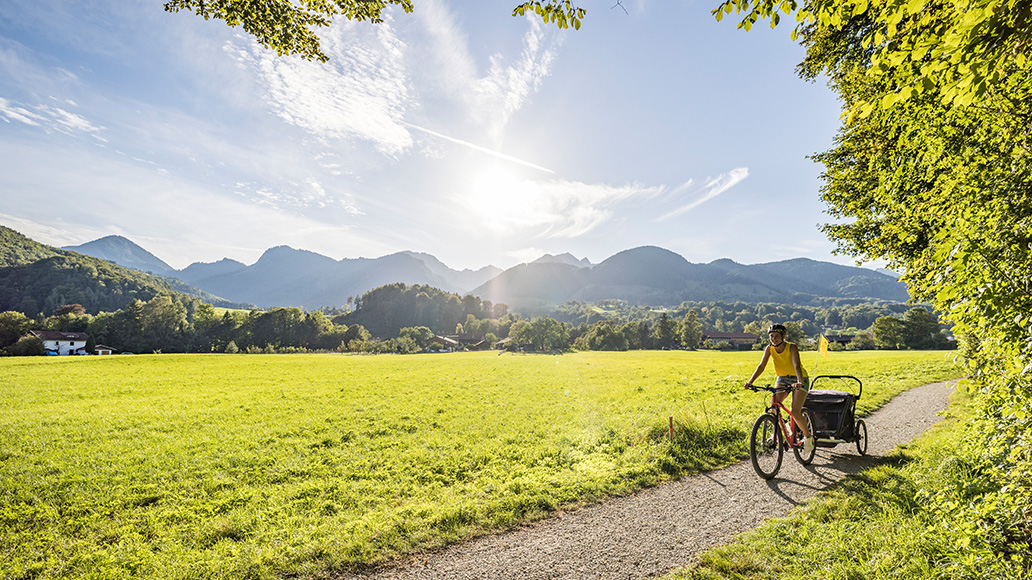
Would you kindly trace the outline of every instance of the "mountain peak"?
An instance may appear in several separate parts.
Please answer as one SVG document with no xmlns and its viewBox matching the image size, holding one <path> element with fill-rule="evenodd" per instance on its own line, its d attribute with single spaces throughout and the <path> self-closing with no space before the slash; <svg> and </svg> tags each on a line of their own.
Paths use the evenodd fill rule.
<svg viewBox="0 0 1032 580">
<path fill-rule="evenodd" d="M 558 255 L 546 254 L 531 263 L 558 263 L 571 265 L 580 268 L 589 268 L 594 265 L 587 259 L 579 259 L 569 253 L 563 253 Z"/>
<path fill-rule="evenodd" d="M 127 238 L 119 235 L 110 235 L 99 239 L 76 246 L 67 246 L 62 249 L 109 261 L 122 266 L 142 271 L 166 276 L 174 274 L 175 270 L 166 263 Z"/>
</svg>

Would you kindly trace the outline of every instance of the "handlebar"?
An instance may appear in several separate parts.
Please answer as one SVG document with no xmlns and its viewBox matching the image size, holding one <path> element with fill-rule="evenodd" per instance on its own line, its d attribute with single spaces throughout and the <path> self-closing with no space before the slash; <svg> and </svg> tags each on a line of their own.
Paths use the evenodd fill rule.
<svg viewBox="0 0 1032 580">
<path fill-rule="evenodd" d="M 782 392 L 792 391 L 794 387 L 788 386 L 777 386 L 773 387 L 769 384 L 765 384 L 764 386 L 752 385 L 746 388 L 755 392 L 763 390 L 773 393 Z"/>
</svg>

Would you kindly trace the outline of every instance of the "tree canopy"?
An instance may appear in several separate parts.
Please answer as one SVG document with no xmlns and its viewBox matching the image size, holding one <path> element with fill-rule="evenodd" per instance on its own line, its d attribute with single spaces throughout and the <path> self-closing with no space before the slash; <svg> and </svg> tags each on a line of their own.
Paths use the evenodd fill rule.
<svg viewBox="0 0 1032 580">
<path fill-rule="evenodd" d="M 961 106 L 971 104 L 985 96 L 993 86 L 1027 70 L 1029 41 L 1032 36 L 1032 0 L 943 0 L 928 2 L 921 0 L 887 0 L 880 2 L 865 0 L 813 0 L 802 2 L 795 0 L 727 0 L 712 11 L 718 20 L 732 11 L 743 16 L 738 26 L 747 30 L 760 19 L 769 20 L 772 27 L 778 26 L 782 14 L 795 16 L 797 25 L 792 33 L 793 39 L 800 36 L 811 37 L 816 29 L 848 40 L 870 61 L 864 73 L 872 79 L 886 82 L 888 90 L 861 102 L 852 111 L 867 115 L 876 107 L 887 107 L 925 95 L 933 95 L 944 103 Z"/>
<path fill-rule="evenodd" d="M 327 61 L 328 57 L 322 52 L 317 29 L 330 25 L 334 18 L 341 17 L 357 21 L 379 23 L 383 21 L 383 10 L 392 5 L 398 6 L 406 13 L 414 11 L 412 0 L 167 0 L 163 8 L 168 12 L 188 11 L 204 18 L 222 20 L 229 26 L 240 27 L 262 45 L 282 55 L 297 55 L 309 60 Z M 537 14 L 547 24 L 553 24 L 558 27 L 579 29 L 587 11 L 576 6 L 569 0 L 524 1 L 513 9 L 512 15 Z"/>
</svg>

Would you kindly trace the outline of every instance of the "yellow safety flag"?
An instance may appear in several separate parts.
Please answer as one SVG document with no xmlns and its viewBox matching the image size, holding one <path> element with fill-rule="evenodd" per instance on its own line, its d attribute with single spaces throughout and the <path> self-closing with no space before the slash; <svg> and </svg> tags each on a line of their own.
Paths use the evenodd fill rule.
<svg viewBox="0 0 1032 580">
<path fill-rule="evenodd" d="M 828 356 L 828 352 L 829 342 L 825 336 L 822 334 L 820 335 L 818 351 L 820 355 L 824 356 L 826 359 Z"/>
</svg>

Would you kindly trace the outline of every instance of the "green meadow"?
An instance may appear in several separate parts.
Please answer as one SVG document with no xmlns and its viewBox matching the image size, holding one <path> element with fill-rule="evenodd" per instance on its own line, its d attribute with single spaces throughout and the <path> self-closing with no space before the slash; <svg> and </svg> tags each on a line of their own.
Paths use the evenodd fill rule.
<svg viewBox="0 0 1032 580">
<path fill-rule="evenodd" d="M 406 553 L 517 525 L 558 510 L 745 458 L 747 430 L 763 406 L 762 396 L 739 388 L 758 363 L 759 353 L 641 351 L 621 353 L 584 352 L 558 356 L 467 353 L 440 355 L 174 355 L 0 358 L 0 578 L 271 578 L 321 575 L 335 570 L 358 569 Z M 951 353 L 919 351 L 835 352 L 819 361 L 818 374 L 853 374 L 864 380 L 863 414 L 907 388 L 956 376 Z M 817 355 L 809 351 L 802 360 L 811 372 Z M 668 438 L 668 416 L 675 420 L 675 440 Z"/>
</svg>

